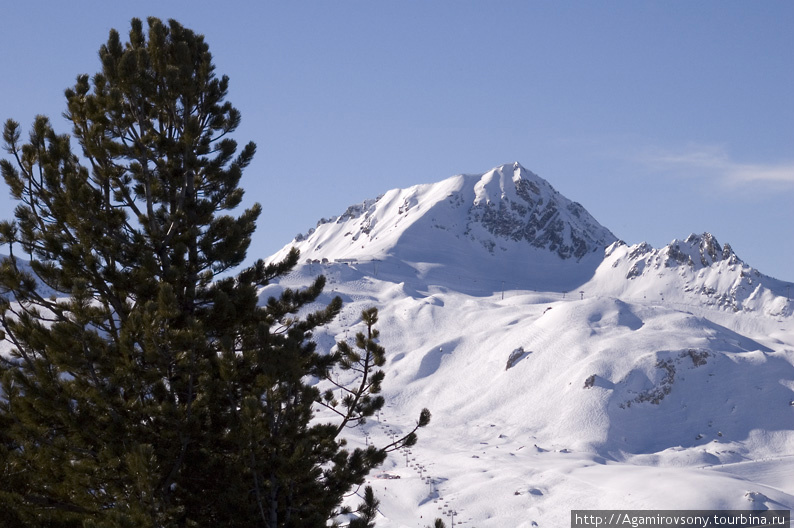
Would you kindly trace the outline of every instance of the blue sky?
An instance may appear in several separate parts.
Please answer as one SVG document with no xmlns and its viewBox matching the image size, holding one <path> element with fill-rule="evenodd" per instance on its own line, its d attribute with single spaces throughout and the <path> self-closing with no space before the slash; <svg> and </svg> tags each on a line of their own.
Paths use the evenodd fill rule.
<svg viewBox="0 0 794 528">
<path fill-rule="evenodd" d="M 794 282 L 794 30 L 794 3 L 786 1 L 616 1 L 594 2 L 508 1 L 236 1 L 219 10 L 217 2 L 161 0 L 154 2 L 15 2 L 4 7 L 0 86 L 0 119 L 15 118 L 27 130 L 36 114 L 49 115 L 61 133 L 70 129 L 60 115 L 65 108 L 63 90 L 73 84 L 76 74 L 98 72 L 97 50 L 113 26 L 126 36 L 131 17 L 173 18 L 207 37 L 219 73 L 231 76 L 230 100 L 241 112 L 244 120 L 235 137 L 239 142 L 256 141 L 259 153 L 242 180 L 248 202 L 259 201 L 265 207 L 249 257 L 267 257 L 323 217 L 339 214 L 348 206 L 397 187 L 439 181 L 454 174 L 484 172 L 497 165 L 517 161 L 546 179 L 567 197 L 583 204 L 599 221 L 628 243 L 648 242 L 657 247 L 693 232 L 709 231 L 751 265 L 772 276 Z M 0 217 L 11 217 L 14 204 L 0 191 Z"/>
</svg>

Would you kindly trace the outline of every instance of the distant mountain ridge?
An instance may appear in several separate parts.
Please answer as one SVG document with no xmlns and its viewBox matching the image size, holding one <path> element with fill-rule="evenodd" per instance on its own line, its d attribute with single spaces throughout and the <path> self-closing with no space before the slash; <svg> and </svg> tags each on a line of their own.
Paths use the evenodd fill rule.
<svg viewBox="0 0 794 528">
<path fill-rule="evenodd" d="M 517 163 L 498 166 L 482 174 L 458 175 L 436 183 L 391 190 L 378 197 L 351 206 L 340 216 L 320 220 L 316 227 L 287 244 L 273 259 L 281 258 L 295 245 L 306 262 L 381 262 L 383 271 L 407 265 L 413 272 L 396 271 L 395 280 L 412 273 L 423 281 L 469 293 L 488 292 L 506 288 L 556 292 L 579 291 L 604 295 L 703 304 L 733 311 L 754 311 L 776 316 L 791 315 L 790 284 L 768 277 L 743 262 L 728 244 L 721 245 L 711 233 L 693 234 L 657 250 L 645 242 L 629 246 L 600 224 L 584 207 L 560 194 L 550 183 Z"/>
<path fill-rule="evenodd" d="M 711 233 L 690 234 L 685 240 L 676 239 L 660 249 L 656 249 L 645 243 L 629 246 L 621 241 L 614 243 L 605 250 L 605 259 L 591 282 L 594 289 L 603 293 L 623 297 L 657 297 L 662 301 L 694 302 L 732 311 L 753 311 L 772 316 L 792 316 L 790 297 L 791 284 L 769 277 L 742 261 L 727 243 L 721 246 Z M 610 292 L 603 285 L 608 282 L 615 288 Z"/>
</svg>

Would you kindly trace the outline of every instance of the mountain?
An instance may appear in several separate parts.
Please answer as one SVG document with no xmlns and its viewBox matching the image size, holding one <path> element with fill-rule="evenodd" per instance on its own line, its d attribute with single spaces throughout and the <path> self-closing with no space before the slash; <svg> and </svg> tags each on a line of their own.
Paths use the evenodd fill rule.
<svg viewBox="0 0 794 528">
<path fill-rule="evenodd" d="M 603 249 L 618 239 L 608 230 L 599 224 L 581 205 L 562 196 L 544 179 L 515 163 L 498 167 L 484 174 L 455 176 L 437 183 L 392 190 L 377 198 L 350 207 L 340 216 L 321 220 L 308 233 L 299 235 L 272 259 L 282 258 L 292 246 L 297 247 L 305 260 L 321 262 L 379 262 L 378 267 L 382 273 L 414 274 L 422 280 L 440 284 L 466 285 L 469 291 L 499 290 L 503 281 L 523 288 L 561 291 L 572 288 L 592 275 L 603 258 Z"/>
<path fill-rule="evenodd" d="M 457 176 L 435 184 L 392 191 L 353 207 L 300 236 L 273 258 L 280 257 L 294 244 L 303 252 L 303 262 L 289 277 L 260 291 L 263 301 L 286 288 L 300 287 L 322 272 L 329 280 L 323 303 L 338 295 L 346 302 L 339 319 L 314 335 L 320 349 L 328 351 L 361 328 L 360 310 L 374 305 L 380 309 L 380 342 L 387 349 L 386 411 L 348 438 L 350 445 L 383 444 L 393 435 L 410 428 L 419 409 L 428 406 L 435 417 L 414 448 L 393 455 L 370 480 L 381 503 L 377 527 L 427 526 L 435 516 L 477 527 L 567 527 L 572 509 L 791 509 L 794 505 L 794 323 L 788 283 L 768 277 L 742 261 L 728 244 L 721 245 L 711 234 L 691 235 L 657 250 L 647 244 L 626 245 L 575 203 L 560 195 L 544 180 L 515 163 L 478 175 Z"/>
<path fill-rule="evenodd" d="M 722 247 L 711 233 L 693 234 L 657 250 L 646 243 L 628 246 L 592 217 L 579 203 L 573 202 L 554 189 L 546 180 L 515 163 L 499 166 L 483 174 L 459 175 L 436 183 L 391 190 L 377 198 L 348 207 L 344 214 L 320 221 L 305 234 L 300 234 L 270 260 L 282 259 L 291 247 L 298 247 L 306 263 L 334 262 L 370 266 L 374 275 L 406 281 L 443 286 L 471 294 L 486 294 L 509 289 L 596 294 L 712 305 L 729 310 L 759 311 L 771 315 L 791 315 L 790 284 L 767 276 L 743 262 L 727 243 Z"/>
<path fill-rule="evenodd" d="M 698 235 L 692 234 L 682 241 L 677 239 L 658 250 L 645 243 L 629 246 L 621 241 L 615 242 L 606 249 L 604 261 L 599 267 L 594 277 L 583 289 L 602 295 L 618 296 L 623 299 L 655 299 L 661 302 L 683 304 L 700 304 L 735 312 L 741 311 L 758 312 L 771 316 L 792 316 L 792 305 L 790 299 L 791 284 L 765 275 L 740 259 L 728 243 L 722 246 L 710 232 Z"/>
</svg>

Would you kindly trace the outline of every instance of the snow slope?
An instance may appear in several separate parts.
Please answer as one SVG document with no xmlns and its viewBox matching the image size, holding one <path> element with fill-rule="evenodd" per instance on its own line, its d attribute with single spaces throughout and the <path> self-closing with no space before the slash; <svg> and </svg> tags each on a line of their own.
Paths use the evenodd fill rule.
<svg viewBox="0 0 794 528">
<path fill-rule="evenodd" d="M 315 337 L 326 348 L 356 332 L 359 311 L 373 305 L 380 307 L 381 342 L 388 351 L 386 389 L 388 412 L 364 428 L 369 440 L 385 444 L 390 432 L 409 430 L 421 407 L 428 406 L 435 417 L 410 455 L 400 454 L 391 457 L 382 471 L 402 479 L 371 478 L 382 502 L 380 527 L 417 526 L 439 512 L 437 500 L 445 501 L 473 526 L 565 526 L 572 508 L 737 509 L 794 506 L 794 482 L 779 475 L 768 478 L 755 463 L 781 458 L 793 470 L 794 438 L 791 403 L 794 398 L 794 327 L 790 318 L 780 320 L 755 313 L 725 313 L 713 307 L 692 305 L 689 313 L 654 302 L 626 301 L 606 296 L 588 297 L 512 290 L 488 296 L 475 296 L 429 285 L 424 290 L 372 277 L 368 270 L 345 264 L 329 264 L 312 270 L 324 272 L 331 282 L 325 300 L 340 294 L 347 303 L 341 318 Z M 277 293 L 279 287 L 306 284 L 311 275 L 305 265 L 281 284 L 268 287 L 263 296 Z M 363 442 L 363 431 L 350 437 L 351 443 Z"/>
<path fill-rule="evenodd" d="M 460 176 L 435 184 L 394 191 L 349 210 L 294 241 L 304 254 L 303 263 L 287 278 L 262 290 L 263 301 L 287 287 L 300 287 L 322 272 L 330 280 L 323 302 L 338 294 L 346 303 L 341 317 L 314 337 L 325 351 L 360 329 L 358 314 L 369 305 L 380 308 L 381 343 L 387 348 L 386 412 L 349 437 L 350 443 L 386 443 L 391 436 L 411 428 L 421 407 L 429 407 L 434 419 L 411 452 L 395 453 L 370 480 L 382 502 L 378 527 L 427 526 L 438 515 L 466 527 L 568 526 L 571 509 L 788 509 L 794 506 L 794 340 L 793 304 L 786 298 L 790 284 L 767 277 L 750 267 L 709 234 L 694 235 L 657 250 L 645 244 L 628 247 L 541 179 L 514 163 L 477 176 Z M 537 186 L 535 205 L 521 196 L 522 181 Z M 544 207 L 555 212 L 542 222 Z"/>
</svg>

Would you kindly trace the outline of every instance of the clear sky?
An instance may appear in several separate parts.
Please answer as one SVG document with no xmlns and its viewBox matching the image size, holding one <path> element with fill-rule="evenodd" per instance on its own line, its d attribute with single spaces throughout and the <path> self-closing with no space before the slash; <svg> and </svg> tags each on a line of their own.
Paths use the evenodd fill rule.
<svg viewBox="0 0 794 528">
<path fill-rule="evenodd" d="M 264 208 L 249 258 L 267 257 L 323 217 L 341 214 L 347 206 L 398 187 L 435 182 L 459 173 L 479 173 L 516 160 L 586 207 L 594 217 L 628 243 L 648 242 L 656 248 L 692 232 L 712 232 L 721 243 L 729 242 L 743 260 L 767 274 L 794 282 L 794 1 L 529 1 L 245 1 L 223 2 L 160 0 L 128 2 L 88 1 L 8 2 L 3 9 L 4 28 L 0 33 L 0 119 L 14 118 L 28 129 L 36 113 L 51 116 L 59 133 L 71 130 L 60 115 L 66 107 L 62 90 L 73 85 L 76 75 L 100 70 L 97 51 L 113 27 L 126 37 L 131 17 L 174 18 L 207 38 L 219 73 L 231 76 L 230 101 L 242 112 L 243 122 L 235 136 L 239 143 L 256 141 L 259 153 L 242 180 L 248 202 L 259 201 Z M 14 203 L 0 191 L 0 217 L 11 218 Z"/>
</svg>

